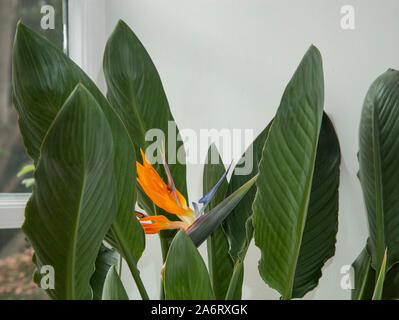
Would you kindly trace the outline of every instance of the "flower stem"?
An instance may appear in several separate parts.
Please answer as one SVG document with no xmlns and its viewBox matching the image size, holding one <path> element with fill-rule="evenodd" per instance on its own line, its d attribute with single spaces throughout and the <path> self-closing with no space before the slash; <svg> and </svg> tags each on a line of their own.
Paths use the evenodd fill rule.
<svg viewBox="0 0 399 320">
<path fill-rule="evenodd" d="M 173 235 L 172 238 L 168 237 L 166 233 L 161 231 L 160 235 L 159 233 L 160 239 L 161 248 L 162 256 L 162 260 L 163 264 L 165 263 L 168 251 L 171 243 L 171 239 L 173 239 Z M 160 282 L 160 300 L 165 300 L 165 296 L 163 282 L 161 277 Z"/>
<path fill-rule="evenodd" d="M 134 280 L 137 286 L 139 292 L 143 300 L 149 300 L 149 297 L 147 293 L 143 283 L 140 277 L 139 271 L 135 263 L 132 263 L 132 259 L 129 258 L 131 257 L 127 257 L 126 260 Z"/>
</svg>

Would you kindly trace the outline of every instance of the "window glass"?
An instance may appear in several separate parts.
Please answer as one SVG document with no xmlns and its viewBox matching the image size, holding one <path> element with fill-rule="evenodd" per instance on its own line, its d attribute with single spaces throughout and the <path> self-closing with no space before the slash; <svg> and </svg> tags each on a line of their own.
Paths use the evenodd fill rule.
<svg viewBox="0 0 399 320">
<path fill-rule="evenodd" d="M 35 266 L 32 262 L 32 257 L 33 251 L 25 241 L 23 233 L 17 229 L 2 229 L 0 233 L 0 242 L 2 246 L 0 250 L 0 300 L 21 299 L 37 300 L 38 299 L 49 299 L 45 292 L 45 291 L 37 287 L 37 286 L 32 280 L 33 274 L 35 270 Z"/>
</svg>

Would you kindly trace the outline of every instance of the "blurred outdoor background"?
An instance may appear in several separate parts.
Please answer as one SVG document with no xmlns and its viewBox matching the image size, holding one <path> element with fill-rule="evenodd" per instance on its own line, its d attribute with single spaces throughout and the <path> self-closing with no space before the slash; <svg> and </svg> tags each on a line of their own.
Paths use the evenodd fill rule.
<svg viewBox="0 0 399 320">
<path fill-rule="evenodd" d="M 17 115 L 12 103 L 11 72 L 11 61 L 12 47 L 16 24 L 20 18 L 27 25 L 39 32 L 60 48 L 63 48 L 63 27 L 62 0 L 1 0 L 0 5 L 0 198 L 2 193 L 13 193 L 17 192 L 24 193 L 31 191 L 22 184 L 23 179 L 30 178 L 29 174 L 17 178 L 18 172 L 26 165 L 32 163 L 25 151 L 18 127 Z M 25 240 L 23 233 L 17 229 L 0 229 L 0 299 L 46 299 L 45 293 L 33 283 L 32 276 L 35 268 L 31 261 L 32 251 Z M 52 5 L 55 10 L 55 29 L 42 30 L 40 22 L 44 14 L 40 12 L 43 5 Z"/>
</svg>

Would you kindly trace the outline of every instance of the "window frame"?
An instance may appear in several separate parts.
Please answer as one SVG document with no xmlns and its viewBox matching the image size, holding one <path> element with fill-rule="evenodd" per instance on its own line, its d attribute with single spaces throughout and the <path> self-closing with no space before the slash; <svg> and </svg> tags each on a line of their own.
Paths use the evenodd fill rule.
<svg viewBox="0 0 399 320">
<path fill-rule="evenodd" d="M 0 194 L 0 229 L 13 229 L 20 228 L 24 220 L 24 212 L 26 204 L 28 201 L 31 193 L 22 193 L 6 194 L 2 193 L 4 194 Z"/>
</svg>

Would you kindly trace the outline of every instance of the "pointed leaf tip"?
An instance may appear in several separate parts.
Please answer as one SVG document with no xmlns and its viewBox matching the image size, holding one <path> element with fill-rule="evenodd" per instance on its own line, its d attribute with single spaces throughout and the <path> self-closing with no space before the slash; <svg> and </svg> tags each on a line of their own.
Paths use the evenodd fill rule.
<svg viewBox="0 0 399 320">
<path fill-rule="evenodd" d="M 165 291 L 166 300 L 190 300 L 194 299 L 201 300 L 212 300 L 215 298 L 210 281 L 208 271 L 204 262 L 200 254 L 188 236 L 183 231 L 179 231 L 173 240 L 163 269 L 163 280 Z M 185 256 L 185 260 L 181 258 Z"/>
<path fill-rule="evenodd" d="M 385 250 L 384 256 L 380 269 L 378 277 L 376 283 L 374 291 L 372 298 L 372 300 L 380 300 L 382 299 L 383 289 L 384 285 L 386 268 L 387 254 L 387 247 Z"/>
<path fill-rule="evenodd" d="M 127 27 L 127 24 L 123 19 L 119 19 L 117 23 L 117 27 Z"/>
<path fill-rule="evenodd" d="M 109 270 L 106 276 L 104 284 L 102 296 L 102 300 L 129 300 L 129 298 L 124 287 L 116 269 L 116 265 L 114 264 Z"/>
</svg>

